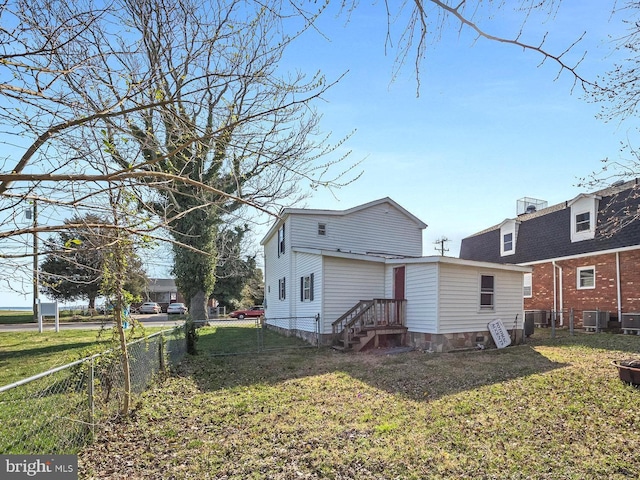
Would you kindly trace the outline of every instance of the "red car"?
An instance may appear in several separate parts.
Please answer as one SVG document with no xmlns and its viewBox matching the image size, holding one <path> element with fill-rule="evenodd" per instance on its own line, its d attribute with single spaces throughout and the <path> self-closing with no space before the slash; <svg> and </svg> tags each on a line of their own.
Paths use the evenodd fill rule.
<svg viewBox="0 0 640 480">
<path fill-rule="evenodd" d="M 245 310 L 237 310 L 230 313 L 229 316 L 233 318 L 243 319 L 246 317 L 259 317 L 264 315 L 264 307 L 261 305 L 257 305 Z"/>
</svg>

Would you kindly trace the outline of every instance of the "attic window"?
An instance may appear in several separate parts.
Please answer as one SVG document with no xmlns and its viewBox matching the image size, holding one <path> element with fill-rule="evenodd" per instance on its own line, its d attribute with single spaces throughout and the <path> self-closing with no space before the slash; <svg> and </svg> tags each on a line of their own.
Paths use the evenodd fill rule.
<svg viewBox="0 0 640 480">
<path fill-rule="evenodd" d="M 500 227 L 500 255 L 503 256 L 514 255 L 515 253 L 518 228 L 519 222 L 512 220 L 505 220 Z"/>
<path fill-rule="evenodd" d="M 318 223 L 318 235 L 323 236 L 327 235 L 326 234 L 326 224 L 324 223 Z"/>
<path fill-rule="evenodd" d="M 590 224 L 590 212 L 586 212 L 576 215 L 575 222 L 575 229 L 576 233 L 585 231 L 589 231 L 591 227 Z"/>
<path fill-rule="evenodd" d="M 503 236 L 503 249 L 504 253 L 513 251 L 513 233 L 508 233 Z"/>
<path fill-rule="evenodd" d="M 278 257 L 282 254 L 286 253 L 285 252 L 285 225 L 283 224 L 281 228 L 278 231 Z"/>
</svg>

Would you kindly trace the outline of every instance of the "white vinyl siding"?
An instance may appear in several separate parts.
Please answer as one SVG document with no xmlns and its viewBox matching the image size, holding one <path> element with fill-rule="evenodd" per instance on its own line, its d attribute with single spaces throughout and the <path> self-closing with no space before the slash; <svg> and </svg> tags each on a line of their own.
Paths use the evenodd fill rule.
<svg viewBox="0 0 640 480">
<path fill-rule="evenodd" d="M 359 253 L 387 253 L 418 257 L 422 255 L 422 228 L 411 219 L 391 205 L 385 203 L 344 215 L 331 215 L 305 214 L 291 215 L 287 221 L 289 246 L 298 247 Z M 318 224 L 325 224 L 325 235 L 318 235 Z"/>
<path fill-rule="evenodd" d="M 361 300 L 370 300 L 376 298 L 384 298 L 385 290 L 384 286 L 385 264 L 379 263 L 337 258 L 325 257 L 324 262 L 324 277 L 323 281 L 324 303 L 321 333 L 331 333 L 331 323 L 336 320 L 354 306 Z"/>
<path fill-rule="evenodd" d="M 265 255 L 265 314 L 266 318 L 284 317 L 290 316 L 290 310 L 289 303 L 291 296 L 289 290 L 292 282 L 291 273 L 291 255 L 277 255 L 278 241 L 278 235 L 273 235 L 265 245 L 265 252 L 273 252 Z M 283 278 L 286 279 L 286 285 L 287 291 L 285 300 L 280 300 L 279 285 Z"/>
<path fill-rule="evenodd" d="M 500 270 L 492 270 L 444 264 L 440 265 L 439 305 L 439 324 L 437 333 L 455 333 L 487 331 L 487 324 L 492 320 L 500 318 L 508 329 L 512 329 L 517 314 L 520 329 L 522 328 L 523 302 L 522 292 L 523 278 L 523 273 Z M 479 310 L 480 282 L 479 275 L 494 275 L 494 310 Z"/>
<path fill-rule="evenodd" d="M 425 333 L 431 333 L 435 332 L 437 328 L 438 308 L 438 272 L 439 266 L 435 263 L 427 264 L 408 264 L 405 268 L 405 295 L 407 302 L 406 306 L 407 324 L 409 331 Z M 393 298 L 393 277 L 393 268 L 397 265 L 389 265 L 388 268 L 390 280 L 390 286 L 388 298 Z"/>
<path fill-rule="evenodd" d="M 312 317 L 321 313 L 322 297 L 322 283 L 323 279 L 322 264 L 322 255 L 299 252 L 295 252 L 295 260 L 294 285 L 291 291 L 294 297 L 292 300 L 292 316 L 299 317 Z M 300 277 L 309 277 L 313 274 L 314 289 L 313 300 L 300 301 Z"/>
</svg>

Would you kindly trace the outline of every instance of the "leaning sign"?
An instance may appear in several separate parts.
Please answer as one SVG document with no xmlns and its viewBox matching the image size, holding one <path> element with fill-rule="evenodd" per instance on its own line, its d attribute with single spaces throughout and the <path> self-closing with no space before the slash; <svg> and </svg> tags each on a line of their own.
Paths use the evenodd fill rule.
<svg viewBox="0 0 640 480">
<path fill-rule="evenodd" d="M 496 345 L 498 349 L 506 347 L 511 344 L 511 339 L 504 325 L 500 319 L 496 319 L 488 324 L 488 328 Z"/>
</svg>

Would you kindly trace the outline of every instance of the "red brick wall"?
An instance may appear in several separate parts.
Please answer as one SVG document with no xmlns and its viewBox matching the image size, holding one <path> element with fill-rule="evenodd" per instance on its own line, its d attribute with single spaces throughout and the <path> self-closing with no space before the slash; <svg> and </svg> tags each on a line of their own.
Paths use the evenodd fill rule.
<svg viewBox="0 0 640 480">
<path fill-rule="evenodd" d="M 563 306 L 565 310 L 572 308 L 576 311 L 576 320 L 582 320 L 581 310 L 609 310 L 613 316 L 617 316 L 616 254 L 606 254 L 576 259 L 557 261 L 556 264 L 562 268 Z M 619 252 L 620 262 L 621 296 L 622 312 L 640 312 L 640 250 Z M 553 297 L 553 266 L 550 262 L 533 266 L 532 285 L 533 298 L 525 298 L 525 310 L 554 310 Z M 577 267 L 595 266 L 595 289 L 577 289 Z M 559 271 L 556 283 L 558 303 L 560 298 Z"/>
</svg>

